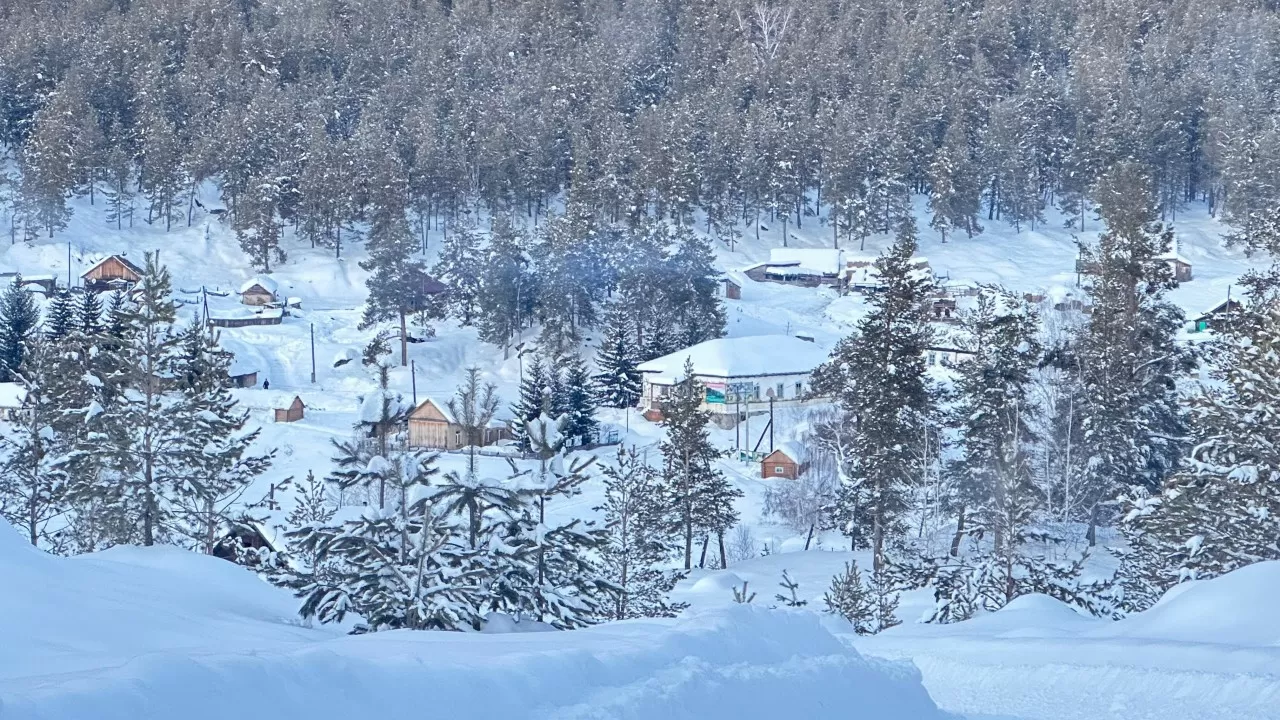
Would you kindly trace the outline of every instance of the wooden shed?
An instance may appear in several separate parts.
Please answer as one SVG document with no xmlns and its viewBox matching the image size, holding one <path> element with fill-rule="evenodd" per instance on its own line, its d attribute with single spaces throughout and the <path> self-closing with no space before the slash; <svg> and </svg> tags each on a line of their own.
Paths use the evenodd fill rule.
<svg viewBox="0 0 1280 720">
<path fill-rule="evenodd" d="M 808 469 L 807 454 L 803 446 L 799 443 L 789 442 L 783 444 L 772 452 L 766 455 L 761 462 L 761 478 L 766 478 L 796 479 Z"/>
<path fill-rule="evenodd" d="M 728 299 L 733 299 L 737 300 L 741 299 L 741 285 L 731 278 L 725 278 L 723 281 L 724 285 L 725 297 Z"/>
<path fill-rule="evenodd" d="M 122 256 L 118 255 L 110 255 L 96 263 L 81 275 L 85 288 L 96 292 L 123 288 L 127 289 L 132 287 L 141 280 L 143 270 Z"/>
<path fill-rule="evenodd" d="M 278 408 L 274 410 L 274 418 L 276 422 L 294 422 L 304 418 L 305 407 L 303 401 L 296 395 L 290 405 L 286 408 Z"/>
<path fill-rule="evenodd" d="M 463 430 L 445 404 L 438 402 L 431 398 L 426 398 L 408 416 L 409 446 L 413 447 L 452 450 L 463 447 L 467 441 L 463 436 Z"/>
<path fill-rule="evenodd" d="M 233 387 L 248 388 L 256 387 L 257 383 L 257 372 L 252 370 L 247 370 L 239 373 L 235 372 L 235 367 L 229 374 L 230 383 Z"/>
<path fill-rule="evenodd" d="M 239 291 L 242 303 L 246 305 L 259 306 L 267 305 L 277 301 L 278 287 L 273 279 L 262 277 L 255 277 L 247 281 L 241 286 Z"/>
</svg>

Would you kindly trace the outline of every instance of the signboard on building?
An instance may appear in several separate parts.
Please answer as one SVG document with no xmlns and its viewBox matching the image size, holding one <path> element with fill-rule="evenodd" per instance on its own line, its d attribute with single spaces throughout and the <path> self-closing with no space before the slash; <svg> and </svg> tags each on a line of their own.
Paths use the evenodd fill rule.
<svg viewBox="0 0 1280 720">
<path fill-rule="evenodd" d="M 725 392 L 727 402 L 745 402 L 758 399 L 759 392 L 757 383 L 753 382 L 738 382 L 727 384 Z"/>
<path fill-rule="evenodd" d="M 706 384 L 705 399 L 706 403 L 711 404 L 724 404 L 726 401 L 726 383 L 711 382 Z"/>
</svg>

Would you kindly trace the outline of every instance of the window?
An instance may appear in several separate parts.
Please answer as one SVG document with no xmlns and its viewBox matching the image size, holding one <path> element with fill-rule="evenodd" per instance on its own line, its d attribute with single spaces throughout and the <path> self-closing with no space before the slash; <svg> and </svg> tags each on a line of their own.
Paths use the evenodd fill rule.
<svg viewBox="0 0 1280 720">
<path fill-rule="evenodd" d="M 784 387 L 785 387 L 784 383 L 778 383 L 776 387 L 776 399 L 783 399 L 784 395 Z"/>
<path fill-rule="evenodd" d="M 802 386 L 802 382 L 798 381 L 795 384 L 795 396 L 798 400 L 803 394 Z"/>
<path fill-rule="evenodd" d="M 777 474 L 783 474 L 784 470 L 783 466 L 779 465 L 775 465 L 774 468 L 774 473 Z"/>
</svg>

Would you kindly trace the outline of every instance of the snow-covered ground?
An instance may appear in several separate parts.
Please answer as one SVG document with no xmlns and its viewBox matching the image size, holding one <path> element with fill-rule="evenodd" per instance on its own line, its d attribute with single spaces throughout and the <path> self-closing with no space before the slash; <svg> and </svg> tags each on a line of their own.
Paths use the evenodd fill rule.
<svg viewBox="0 0 1280 720">
<path fill-rule="evenodd" d="M 675 620 L 621 622 L 580 631 L 491 634 L 396 631 L 356 637 L 297 625 L 291 597 L 231 563 L 170 548 L 128 548 L 72 558 L 51 557 L 29 547 L 13 529 L 0 520 L 0 718 L 7 720 L 218 720 L 241 716 L 349 720 L 356 718 L 488 719 L 492 718 L 708 720 L 789 717 L 862 717 L 880 720 L 944 720 L 910 664 L 866 658 L 830 632 L 816 615 L 741 606 L 706 609 Z"/>
</svg>

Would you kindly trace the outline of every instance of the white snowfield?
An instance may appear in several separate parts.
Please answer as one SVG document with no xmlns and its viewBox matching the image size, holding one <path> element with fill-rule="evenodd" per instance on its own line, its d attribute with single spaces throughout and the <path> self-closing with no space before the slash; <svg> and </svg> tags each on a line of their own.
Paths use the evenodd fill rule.
<svg viewBox="0 0 1280 720">
<path fill-rule="evenodd" d="M 7 720 L 223 720 L 232 717 L 331 719 L 404 718 L 461 720 L 499 718 L 707 720 L 754 718 L 863 718 L 881 720 L 941 720 L 954 717 L 938 710 L 909 664 L 865 658 L 826 629 L 818 615 L 745 606 L 699 611 L 677 620 L 622 622 L 571 632 L 476 634 L 404 631 L 354 637 L 299 626 L 293 617 L 294 599 L 231 563 L 170 548 L 129 548 L 73 558 L 55 558 L 25 546 L 16 532 L 0 521 L 0 718 Z"/>
<path fill-rule="evenodd" d="M 1216 579 L 1187 583 L 1172 590 L 1153 609 L 1113 622 L 1083 617 L 1061 603 L 1045 596 L 1025 596 L 996 613 L 950 626 L 908 624 L 854 643 L 865 653 L 887 658 L 912 660 L 924 674 L 926 686 L 939 705 L 954 712 L 1052 720 L 1260 720 L 1280 718 L 1280 712 L 1280 561 L 1253 565 Z"/>
</svg>

